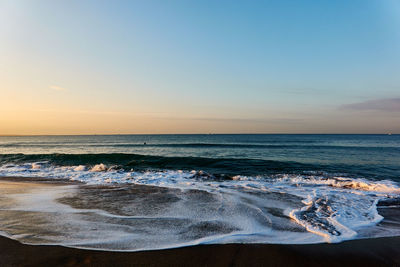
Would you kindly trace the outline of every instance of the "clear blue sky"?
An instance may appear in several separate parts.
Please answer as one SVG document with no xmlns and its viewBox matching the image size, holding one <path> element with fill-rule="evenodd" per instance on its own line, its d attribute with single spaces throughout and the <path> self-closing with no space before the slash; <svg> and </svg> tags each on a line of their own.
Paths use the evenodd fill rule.
<svg viewBox="0 0 400 267">
<path fill-rule="evenodd" d="M 0 97 L 0 134 L 83 133 L 209 133 L 277 132 L 300 133 L 361 133 L 400 132 L 400 0 L 304 1 L 59 1 L 38 1 L 0 0 L 0 91 L 4 97 Z"/>
</svg>

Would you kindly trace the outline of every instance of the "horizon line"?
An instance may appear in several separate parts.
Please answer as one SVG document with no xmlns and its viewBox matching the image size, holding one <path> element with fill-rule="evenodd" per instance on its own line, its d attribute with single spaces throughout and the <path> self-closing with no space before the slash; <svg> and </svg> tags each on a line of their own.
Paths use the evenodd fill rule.
<svg viewBox="0 0 400 267">
<path fill-rule="evenodd" d="M 139 133 L 117 134 L 118 133 L 112 134 L 0 134 L 0 137 L 12 137 L 45 136 L 114 136 L 119 135 L 119 136 L 142 135 L 400 135 L 400 133 L 282 133 L 276 132 L 278 133 Z"/>
</svg>

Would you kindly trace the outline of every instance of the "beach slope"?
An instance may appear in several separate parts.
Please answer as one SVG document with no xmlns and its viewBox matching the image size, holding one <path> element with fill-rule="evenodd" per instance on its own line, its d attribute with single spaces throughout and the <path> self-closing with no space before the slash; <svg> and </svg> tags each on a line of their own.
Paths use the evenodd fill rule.
<svg viewBox="0 0 400 267">
<path fill-rule="evenodd" d="M 205 245 L 163 250 L 136 252 L 112 252 L 76 249 L 58 246 L 26 245 L 4 237 L 0 237 L 0 266 L 189 266 L 313 266 L 400 266 L 400 241 L 399 237 L 357 240 L 334 244 L 289 245 L 249 244 Z"/>
</svg>

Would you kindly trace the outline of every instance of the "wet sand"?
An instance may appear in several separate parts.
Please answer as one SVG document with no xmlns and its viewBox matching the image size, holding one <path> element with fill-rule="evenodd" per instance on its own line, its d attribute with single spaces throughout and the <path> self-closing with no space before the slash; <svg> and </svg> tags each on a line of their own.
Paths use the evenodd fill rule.
<svg viewBox="0 0 400 267">
<path fill-rule="evenodd" d="M 381 238 L 356 240 L 333 244 L 289 245 L 263 244 L 237 244 L 215 245 L 202 245 L 171 249 L 135 252 L 113 252 L 89 250 L 43 245 L 26 245 L 5 237 L 0 237 L 0 266 L 189 266 L 329 266 L 400 266 L 400 237 Z M 49 186 L 70 184 L 64 181 L 57 182 L 41 179 L 35 179 L 1 178 L 0 182 L 3 193 L 18 193 L 39 186 Z M 6 199 L 0 197 L 3 205 L 7 206 Z"/>
<path fill-rule="evenodd" d="M 134 252 L 111 252 L 76 249 L 57 246 L 40 246 L 25 245 L 11 239 L 0 237 L 0 266 L 354 266 L 400 266 L 400 238 L 385 238 L 357 240 L 334 244 L 290 245 L 256 245 L 242 244 L 206 245 L 154 251 Z"/>
</svg>

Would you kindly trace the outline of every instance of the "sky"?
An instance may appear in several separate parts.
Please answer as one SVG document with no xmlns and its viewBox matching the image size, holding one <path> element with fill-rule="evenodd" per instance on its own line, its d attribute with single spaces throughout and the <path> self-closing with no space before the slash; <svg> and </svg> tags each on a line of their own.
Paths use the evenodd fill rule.
<svg viewBox="0 0 400 267">
<path fill-rule="evenodd" d="M 187 133 L 400 133 L 400 0 L 386 0 L 242 1 L 148 0 L 144 1 L 0 0 L 0 135 L 59 134 L 140 134 Z"/>
</svg>

